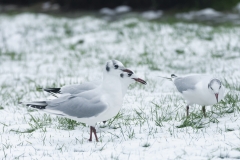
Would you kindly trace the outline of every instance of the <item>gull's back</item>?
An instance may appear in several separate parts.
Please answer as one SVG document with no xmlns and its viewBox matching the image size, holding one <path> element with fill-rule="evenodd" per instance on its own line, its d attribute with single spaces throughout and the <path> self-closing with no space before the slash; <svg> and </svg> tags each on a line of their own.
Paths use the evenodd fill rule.
<svg viewBox="0 0 240 160">
<path fill-rule="evenodd" d="M 192 90 L 196 89 L 196 85 L 200 82 L 207 80 L 205 79 L 210 79 L 211 77 L 210 75 L 200 74 L 190 74 L 192 75 L 188 75 L 181 77 L 177 77 L 173 79 L 173 81 L 177 89 L 180 93 L 183 93 L 185 91 Z"/>
<path fill-rule="evenodd" d="M 87 82 L 80 84 L 76 84 L 64 86 L 61 88 L 60 93 L 65 94 L 67 93 L 72 94 L 76 94 L 90 90 L 94 89 L 100 85 L 101 83 L 97 81 L 93 81 L 91 82 Z"/>
</svg>

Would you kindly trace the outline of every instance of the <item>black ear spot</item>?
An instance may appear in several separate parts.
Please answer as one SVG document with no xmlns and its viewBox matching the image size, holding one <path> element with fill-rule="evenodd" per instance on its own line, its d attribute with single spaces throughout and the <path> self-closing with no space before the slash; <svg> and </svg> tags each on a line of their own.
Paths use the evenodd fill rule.
<svg viewBox="0 0 240 160">
<path fill-rule="evenodd" d="M 129 73 L 128 76 L 130 77 L 132 74 L 133 73 Z"/>
<path fill-rule="evenodd" d="M 120 77 L 122 77 L 123 79 L 124 76 L 123 72 L 122 74 L 121 72 Z"/>
<path fill-rule="evenodd" d="M 178 77 L 174 74 L 171 74 L 171 78 L 173 78 Z"/>
<path fill-rule="evenodd" d="M 110 67 L 108 66 L 108 62 L 106 66 L 106 71 L 109 72 L 110 71 Z"/>
</svg>

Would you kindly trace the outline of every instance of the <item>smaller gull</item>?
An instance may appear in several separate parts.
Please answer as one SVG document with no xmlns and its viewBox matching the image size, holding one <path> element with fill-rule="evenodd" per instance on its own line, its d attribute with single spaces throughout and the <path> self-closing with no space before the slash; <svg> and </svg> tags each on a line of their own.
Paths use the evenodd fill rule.
<svg viewBox="0 0 240 160">
<path fill-rule="evenodd" d="M 163 77 L 161 78 L 165 78 L 171 80 L 174 84 L 179 92 L 182 94 L 183 98 L 187 101 L 187 105 L 186 109 L 187 113 L 187 117 L 189 114 L 189 106 L 193 104 L 197 104 L 202 106 L 202 110 L 204 114 L 205 118 L 206 116 L 206 111 L 205 106 L 212 105 L 216 104 L 217 103 L 223 99 L 225 95 L 224 94 L 225 89 L 220 80 L 210 75 L 202 74 L 195 74 L 187 75 L 179 77 L 173 74 L 172 73 L 171 78 Z"/>
<path fill-rule="evenodd" d="M 114 60 L 109 60 L 104 67 L 102 83 L 100 85 L 92 89 L 86 90 L 76 94 L 69 94 L 57 98 L 52 100 L 42 101 L 22 102 L 26 105 L 40 110 L 48 113 L 72 119 L 81 122 L 88 124 L 90 127 L 90 136 L 89 141 L 92 141 L 92 132 L 95 136 L 97 142 L 99 140 L 96 133 L 95 124 L 98 122 L 105 121 L 113 117 L 118 113 L 122 106 L 124 96 L 126 92 L 128 85 L 136 81 L 146 85 L 146 82 L 138 77 L 130 70 L 124 67 L 120 61 Z"/>
</svg>

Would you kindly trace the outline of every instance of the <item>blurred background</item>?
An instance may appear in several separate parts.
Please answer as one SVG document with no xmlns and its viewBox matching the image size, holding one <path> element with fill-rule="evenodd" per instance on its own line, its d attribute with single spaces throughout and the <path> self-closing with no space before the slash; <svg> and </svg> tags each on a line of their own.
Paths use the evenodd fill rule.
<svg viewBox="0 0 240 160">
<path fill-rule="evenodd" d="M 74 17 L 78 17 L 84 15 L 102 16 L 105 20 L 112 21 L 117 20 L 121 18 L 130 17 L 139 17 L 143 18 L 147 20 L 161 20 L 174 21 L 179 20 L 184 21 L 205 22 L 213 24 L 225 23 L 229 23 L 239 24 L 240 16 L 240 0 L 167 0 L 117 0 L 113 1 L 109 0 L 52 0 L 48 1 L 40 0 L 0 0 L 0 13 L 6 13 L 15 14 L 23 12 L 42 13 L 56 14 L 62 16 Z"/>
<path fill-rule="evenodd" d="M 226 10 L 230 9 L 234 6 L 240 1 L 238 0 L 113 0 L 115 1 L 109 0 L 52 0 L 48 2 L 51 4 L 55 4 L 55 8 L 57 8 L 57 4 L 61 9 L 62 10 L 69 10 L 73 9 L 77 10 L 79 9 L 90 10 L 94 10 L 99 9 L 105 7 L 114 8 L 121 5 L 125 5 L 129 6 L 133 9 L 135 10 L 146 9 L 182 9 L 195 8 L 199 9 L 209 7 L 216 9 L 222 10 Z M 47 1 L 39 0 L 1 0 L 1 4 L 7 5 L 12 4 L 12 5 L 16 5 L 19 7 L 26 7 L 35 6 L 35 7 L 40 4 L 45 2 Z"/>
</svg>

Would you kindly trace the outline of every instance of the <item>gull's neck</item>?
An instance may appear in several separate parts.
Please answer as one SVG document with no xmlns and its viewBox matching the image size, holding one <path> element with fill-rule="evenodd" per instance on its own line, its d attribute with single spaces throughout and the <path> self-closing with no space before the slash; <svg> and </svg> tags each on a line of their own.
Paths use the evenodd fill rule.
<svg viewBox="0 0 240 160">
<path fill-rule="evenodd" d="M 127 91 L 128 87 L 130 84 L 131 83 L 127 83 L 123 81 L 121 81 L 122 89 L 122 96 L 124 97 Z"/>
<path fill-rule="evenodd" d="M 118 77 L 109 75 L 106 73 L 104 73 L 103 78 L 102 86 L 105 91 L 112 94 L 121 94 L 122 96 L 122 85 L 120 79 Z"/>
</svg>

